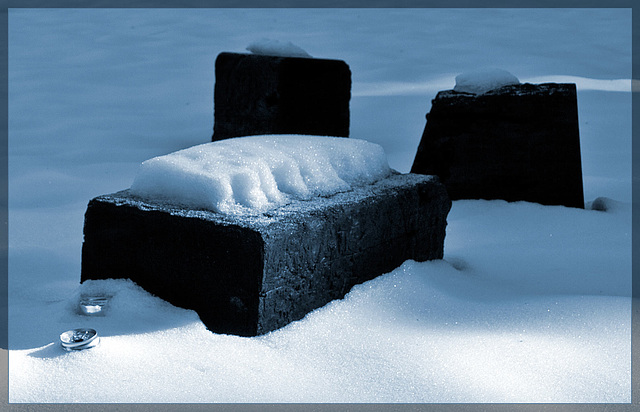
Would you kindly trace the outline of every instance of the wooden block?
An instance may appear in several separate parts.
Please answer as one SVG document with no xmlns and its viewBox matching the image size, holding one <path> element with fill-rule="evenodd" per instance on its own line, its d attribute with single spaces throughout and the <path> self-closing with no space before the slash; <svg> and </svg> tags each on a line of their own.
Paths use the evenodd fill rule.
<svg viewBox="0 0 640 412">
<path fill-rule="evenodd" d="M 263 214 L 239 217 L 202 210 L 188 210 L 175 205 L 148 202 L 131 195 L 128 190 L 95 198 L 89 204 L 85 217 L 81 279 L 129 278 L 148 291 L 178 306 L 195 310 L 212 332 L 248 336 L 263 334 L 302 318 L 309 312 L 345 295 L 354 285 L 391 271 L 408 259 L 420 261 L 442 258 L 447 214 L 452 206 L 443 185 L 433 176 L 395 174 L 374 184 L 336 195 L 295 202 Z"/>
<path fill-rule="evenodd" d="M 455 92 L 451 90 L 438 93 L 427 116 L 427 123 L 412 167 L 411 172 L 438 175 L 447 188 L 451 199 L 499 199 L 583 208 L 584 202 L 576 90 L 574 84 L 549 84 L 540 85 L 524 84 L 507 86 L 479 95 Z"/>
<path fill-rule="evenodd" d="M 214 126 L 213 141 L 233 137 L 267 134 L 298 134 L 343 137 L 349 137 L 349 104 L 351 92 L 351 72 L 345 61 L 313 58 L 285 57 L 230 53 L 220 53 L 216 60 L 215 68 L 214 107 Z"/>
</svg>

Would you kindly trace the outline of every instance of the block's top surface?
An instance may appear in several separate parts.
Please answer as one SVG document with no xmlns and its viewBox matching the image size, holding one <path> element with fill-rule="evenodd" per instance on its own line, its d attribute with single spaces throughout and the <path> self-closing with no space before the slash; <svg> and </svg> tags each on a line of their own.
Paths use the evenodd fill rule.
<svg viewBox="0 0 640 412">
<path fill-rule="evenodd" d="M 503 86 L 480 94 L 469 93 L 452 90 L 439 91 L 434 101 L 439 103 L 443 100 L 445 104 L 447 100 L 464 101 L 468 101 L 492 99 L 499 97 L 545 96 L 565 96 L 570 97 L 576 95 L 576 85 L 572 83 L 546 83 L 540 84 L 522 83 Z"/>
<path fill-rule="evenodd" d="M 119 206 L 130 206 L 146 211 L 159 211 L 182 217 L 203 219 L 223 225 L 233 225 L 255 230 L 261 232 L 275 223 L 283 223 L 295 221 L 303 216 L 318 213 L 323 213 L 329 208 L 347 204 L 370 201 L 383 194 L 395 193 L 420 184 L 438 186 L 446 196 L 446 192 L 436 176 L 394 173 L 389 177 L 373 184 L 355 188 L 326 197 L 316 197 L 309 200 L 292 200 L 283 206 L 264 212 L 255 212 L 254 214 L 230 215 L 202 209 L 191 209 L 169 201 L 156 200 L 152 201 L 136 196 L 129 189 L 118 192 L 97 197 L 91 201 L 109 203 Z"/>
<path fill-rule="evenodd" d="M 433 115 L 455 118 L 461 114 L 484 115 L 485 119 L 490 119 L 489 115 L 502 117 L 507 116 L 514 116 L 520 118 L 527 118 L 533 121 L 540 116 L 549 117 L 563 116 L 567 119 L 572 119 L 572 116 L 566 116 L 567 111 L 575 112 L 577 117 L 577 97 L 575 84 L 561 84 L 553 83 L 535 84 L 525 83 L 504 86 L 481 94 L 464 93 L 453 90 L 440 91 L 432 101 L 432 107 L 427 117 L 433 119 Z"/>
<path fill-rule="evenodd" d="M 230 61 L 240 61 L 261 63 L 262 62 L 302 64 L 307 64 L 315 62 L 322 64 L 327 64 L 344 67 L 348 70 L 348 66 L 345 61 L 337 59 L 331 59 L 312 57 L 313 56 L 303 57 L 302 55 L 294 56 L 274 55 L 247 53 L 221 52 L 216 59 L 217 64 L 220 63 Z"/>
</svg>

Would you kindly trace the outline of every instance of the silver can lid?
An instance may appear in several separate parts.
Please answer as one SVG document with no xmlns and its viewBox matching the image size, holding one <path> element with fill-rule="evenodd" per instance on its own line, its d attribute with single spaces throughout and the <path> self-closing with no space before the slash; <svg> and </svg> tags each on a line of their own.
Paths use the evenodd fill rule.
<svg viewBox="0 0 640 412">
<path fill-rule="evenodd" d="M 86 296 L 82 295 L 79 302 L 79 307 L 82 314 L 89 316 L 99 316 L 104 315 L 104 311 L 109 301 L 110 296 Z"/>
<path fill-rule="evenodd" d="M 61 346 L 66 350 L 80 350 L 95 347 L 99 342 L 99 338 L 96 330 L 89 328 L 79 328 L 63 332 L 60 336 Z"/>
</svg>

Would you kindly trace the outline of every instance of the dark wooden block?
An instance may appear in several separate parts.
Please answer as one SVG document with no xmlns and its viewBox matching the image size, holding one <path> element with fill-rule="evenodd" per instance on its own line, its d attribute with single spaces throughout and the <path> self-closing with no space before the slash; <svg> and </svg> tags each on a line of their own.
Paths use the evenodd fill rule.
<svg viewBox="0 0 640 412">
<path fill-rule="evenodd" d="M 267 134 L 298 134 L 349 137 L 349 104 L 351 93 L 351 72 L 345 61 L 313 58 L 285 57 L 230 53 L 220 53 L 216 60 L 215 68 L 214 107 L 214 130 L 212 141 L 233 137 Z"/>
<path fill-rule="evenodd" d="M 481 95 L 444 91 L 438 93 L 427 116 L 427 123 L 412 167 L 411 172 L 438 175 L 447 188 L 451 199 L 503 199 L 509 201 L 527 201 L 550 205 L 561 205 L 580 208 L 584 205 L 576 89 L 574 84 L 549 84 L 540 85 L 524 84 L 507 86 Z"/>
<path fill-rule="evenodd" d="M 392 270 L 408 259 L 420 261 L 442 258 L 447 214 L 451 205 L 444 186 L 433 176 L 397 174 L 369 186 L 325 198 L 294 202 L 265 214 L 237 217 L 201 210 L 186 210 L 175 205 L 148 202 L 132 196 L 128 190 L 95 198 L 89 202 L 85 217 L 81 279 L 129 278 L 148 291 L 178 306 L 195 310 L 212 332 L 250 336 L 266 333 L 303 317 L 309 312 L 343 296 L 355 285 Z"/>
</svg>

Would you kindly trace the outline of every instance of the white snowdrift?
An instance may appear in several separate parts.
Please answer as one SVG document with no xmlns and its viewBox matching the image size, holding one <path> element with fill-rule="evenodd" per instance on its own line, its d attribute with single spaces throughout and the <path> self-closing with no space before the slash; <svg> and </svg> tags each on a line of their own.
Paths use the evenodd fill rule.
<svg viewBox="0 0 640 412">
<path fill-rule="evenodd" d="M 344 299 L 336 300 L 281 329 L 259 337 L 248 338 L 210 333 L 195 312 L 171 306 L 127 280 L 89 281 L 53 296 L 50 287 L 44 302 L 32 296 L 11 306 L 10 401 L 15 402 L 416 402 L 629 402 L 631 398 L 631 206 L 604 199 L 607 212 L 538 205 L 524 202 L 467 200 L 454 202 L 448 221 L 444 260 L 421 262 L 408 261 L 388 274 L 354 287 Z M 102 339 L 98 347 L 79 352 L 64 352 L 57 338 L 61 332 L 78 327 L 95 328 Z M 81 294 L 103 294 L 112 297 L 103 316 L 83 316 L 77 310 Z"/>
<path fill-rule="evenodd" d="M 381 146 L 363 140 L 332 137 L 292 135 L 266 135 L 228 139 L 200 145 L 148 160 L 142 163 L 131 187 L 131 193 L 144 198 L 166 200 L 197 209 L 201 208 L 223 213 L 234 214 L 264 211 L 285 204 L 293 199 L 303 200 L 318 196 L 328 196 L 340 192 L 348 191 L 357 186 L 367 185 L 390 175 L 391 171 Z"/>
<path fill-rule="evenodd" d="M 482 94 L 501 87 L 520 83 L 517 77 L 505 70 L 493 68 L 481 69 L 464 73 L 456 76 L 456 83 L 453 91 L 477 94 Z"/>
<path fill-rule="evenodd" d="M 254 54 L 263 55 L 267 55 L 285 57 L 297 57 L 310 58 L 313 57 L 304 50 L 298 46 L 290 42 L 281 42 L 277 40 L 267 39 L 261 39 L 248 45 L 246 49 Z"/>
<path fill-rule="evenodd" d="M 530 402 L 631 403 L 632 154 L 632 98 L 629 84 L 619 87 L 604 83 L 590 92 L 577 82 L 585 200 L 606 196 L 620 202 L 599 201 L 602 211 L 491 201 L 455 201 L 448 219 L 444 261 L 402 264 L 390 273 L 353 288 L 350 294 L 271 334 L 251 339 L 208 332 L 195 312 L 173 307 L 126 281 L 103 281 L 79 285 L 83 221 L 88 199 L 128 187 L 143 159 L 206 142 L 212 128 L 211 64 L 217 52 L 231 48 L 243 49 L 253 39 L 284 34 L 332 57 L 346 59 L 354 74 L 350 134 L 383 145 L 392 168 L 405 172 L 411 168 L 431 100 L 439 90 L 453 87 L 456 67 L 490 64 L 516 69 L 522 82 L 540 83 L 530 76 L 564 72 L 586 79 L 629 79 L 631 75 L 631 9 L 358 9 L 147 9 L 13 9 L 9 10 L 9 85 L 9 290 L 9 401 L 14 402 L 424 402 Z M 94 327 L 102 338 L 99 347 L 79 352 L 64 352 L 59 343 L 60 332 L 77 327 Z M 105 316 L 89 317 L 77 313 L 78 295 L 100 292 L 113 296 Z"/>
</svg>

